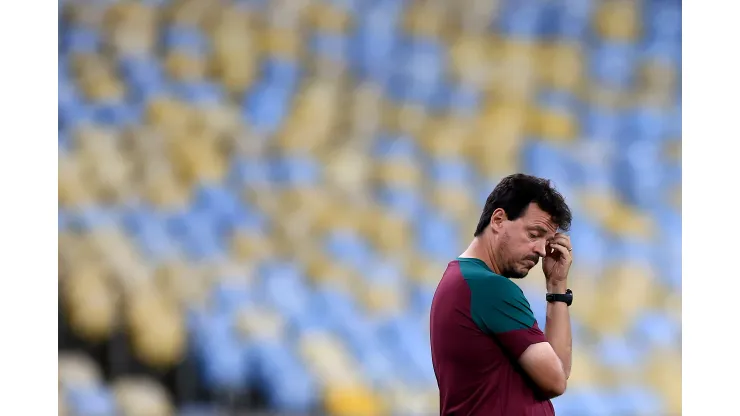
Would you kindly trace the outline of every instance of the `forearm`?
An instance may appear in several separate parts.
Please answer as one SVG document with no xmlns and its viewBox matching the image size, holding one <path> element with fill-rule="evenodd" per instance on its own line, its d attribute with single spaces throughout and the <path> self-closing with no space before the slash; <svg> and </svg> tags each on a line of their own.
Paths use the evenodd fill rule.
<svg viewBox="0 0 740 416">
<path fill-rule="evenodd" d="M 566 379 L 569 377 L 571 371 L 572 353 L 572 344 L 571 325 L 568 306 L 562 302 L 551 302 L 547 304 L 545 335 L 547 339 L 558 356 L 561 360 Z M 565 293 L 566 288 L 555 285 L 547 285 L 548 293 Z"/>
</svg>

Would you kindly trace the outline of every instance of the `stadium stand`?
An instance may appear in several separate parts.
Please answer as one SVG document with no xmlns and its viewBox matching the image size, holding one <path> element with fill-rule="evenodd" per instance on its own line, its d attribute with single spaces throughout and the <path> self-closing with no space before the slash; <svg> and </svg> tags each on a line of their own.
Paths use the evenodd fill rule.
<svg viewBox="0 0 740 416">
<path fill-rule="evenodd" d="M 681 4 L 679 0 L 140 0 L 59 1 L 59 391 L 60 415 L 216 415 L 226 411 L 345 415 L 435 415 L 438 399 L 428 342 L 428 309 L 435 286 L 448 260 L 459 254 L 472 235 L 483 201 L 499 178 L 516 170 L 551 178 L 576 212 L 571 236 L 577 255 L 573 277 L 574 364 L 568 392 L 554 401 L 558 415 L 673 415 L 681 413 Z M 545 309 L 541 270 L 520 282 L 543 326 Z"/>
</svg>

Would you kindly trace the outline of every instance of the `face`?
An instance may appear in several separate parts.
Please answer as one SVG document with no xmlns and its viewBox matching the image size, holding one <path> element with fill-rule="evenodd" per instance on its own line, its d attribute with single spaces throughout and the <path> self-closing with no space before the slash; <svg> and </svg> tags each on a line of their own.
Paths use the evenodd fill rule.
<svg viewBox="0 0 740 416">
<path fill-rule="evenodd" d="M 536 204 L 532 203 L 521 217 L 513 221 L 508 220 L 501 209 L 501 213 L 495 212 L 492 218 L 492 225 L 498 237 L 494 242 L 494 252 L 498 256 L 497 261 L 503 275 L 510 278 L 524 278 L 528 273 L 538 262 L 540 258 L 545 256 L 548 243 L 556 235 L 557 227 L 551 220 L 551 216 L 539 208 Z M 497 218 L 500 214 L 503 218 Z"/>
</svg>

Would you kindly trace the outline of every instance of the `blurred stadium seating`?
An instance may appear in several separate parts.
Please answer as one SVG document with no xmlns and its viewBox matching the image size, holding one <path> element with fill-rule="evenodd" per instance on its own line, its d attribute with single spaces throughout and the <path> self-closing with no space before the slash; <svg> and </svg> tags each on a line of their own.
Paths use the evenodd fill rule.
<svg viewBox="0 0 740 416">
<path fill-rule="evenodd" d="M 266 411 L 288 414 L 371 415 L 433 415 L 437 410 L 437 393 L 428 342 L 428 307 L 445 263 L 462 251 L 470 239 L 486 196 L 500 177 L 518 170 L 552 178 L 576 212 L 571 238 L 577 255 L 573 277 L 574 365 L 568 392 L 554 402 L 559 415 L 675 415 L 681 413 L 681 5 L 679 0 L 140 0 L 59 1 L 59 155 L 60 415 L 216 415 L 220 411 Z M 542 325 L 545 311 L 541 270 L 521 282 Z"/>
</svg>

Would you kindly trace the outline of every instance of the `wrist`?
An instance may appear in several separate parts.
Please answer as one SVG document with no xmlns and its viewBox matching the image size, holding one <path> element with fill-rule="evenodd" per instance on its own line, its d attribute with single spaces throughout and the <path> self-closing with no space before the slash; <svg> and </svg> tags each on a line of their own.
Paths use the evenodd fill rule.
<svg viewBox="0 0 740 416">
<path fill-rule="evenodd" d="M 567 289 L 568 289 L 567 285 L 567 281 L 563 281 L 551 282 L 547 281 L 546 286 L 547 293 L 554 294 L 565 294 Z"/>
</svg>

